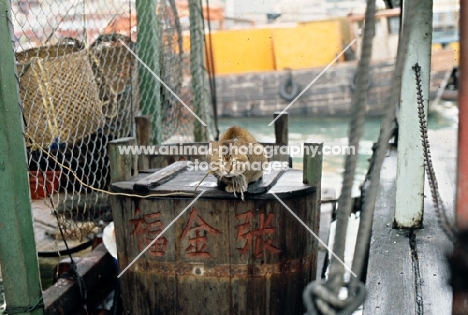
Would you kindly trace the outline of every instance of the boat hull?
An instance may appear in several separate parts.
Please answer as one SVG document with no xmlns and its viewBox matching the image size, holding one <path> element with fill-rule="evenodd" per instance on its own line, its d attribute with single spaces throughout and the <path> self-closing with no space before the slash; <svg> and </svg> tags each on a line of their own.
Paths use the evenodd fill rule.
<svg viewBox="0 0 468 315">
<path fill-rule="evenodd" d="M 280 89 L 289 75 L 289 71 L 272 71 L 245 74 L 216 76 L 218 112 L 220 116 L 234 117 L 255 116 L 270 116 L 273 112 L 282 110 L 292 102 L 280 97 Z M 349 115 L 351 111 L 351 101 L 354 85 L 357 62 L 344 62 L 330 68 L 317 79 L 288 109 L 289 114 L 304 115 Z M 391 92 L 394 62 L 385 61 L 372 63 L 370 71 L 370 81 L 367 90 L 366 114 L 371 115 L 383 115 Z M 323 68 L 296 70 L 292 73 L 292 79 L 294 83 L 299 85 L 300 92 L 304 89 L 322 72 Z M 440 69 L 431 73 L 429 98 L 433 100 L 437 94 L 447 70 Z"/>
</svg>

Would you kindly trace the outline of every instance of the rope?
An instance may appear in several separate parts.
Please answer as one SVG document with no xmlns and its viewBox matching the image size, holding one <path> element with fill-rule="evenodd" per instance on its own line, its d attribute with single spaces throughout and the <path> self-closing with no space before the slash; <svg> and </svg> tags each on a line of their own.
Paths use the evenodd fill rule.
<svg viewBox="0 0 468 315">
<path fill-rule="evenodd" d="M 375 159 L 371 169 L 369 178 L 371 183 L 370 188 L 366 190 L 364 207 L 360 222 L 352 267 L 358 277 L 351 279 L 350 289 L 352 293 L 359 284 L 361 278 L 367 250 L 369 244 L 375 205 L 379 189 L 380 177 L 380 171 L 388 149 L 388 144 L 393 132 L 393 123 L 396 117 L 396 109 L 399 103 L 402 75 L 403 72 L 410 39 L 409 32 L 412 26 L 413 17 L 417 9 L 417 2 L 412 1 L 408 8 L 408 15 L 403 22 L 403 26 L 400 35 L 396 62 L 393 79 L 393 83 L 384 118 L 382 122 L 381 128 L 375 154 Z"/>
<path fill-rule="evenodd" d="M 367 94 L 367 87 L 369 80 L 369 66 L 371 58 L 372 48 L 372 43 L 375 31 L 375 0 L 368 0 L 365 15 L 365 25 L 362 46 L 362 52 L 357 69 L 356 76 L 356 89 L 353 94 L 351 105 L 353 109 L 352 117 L 349 134 L 349 145 L 354 148 L 358 153 L 359 143 L 363 132 L 365 120 L 365 109 Z M 358 154 L 346 155 L 345 170 L 343 177 L 342 191 L 338 201 L 338 205 L 335 242 L 333 250 L 337 256 L 343 260 L 346 241 L 346 237 L 348 222 L 352 206 L 351 199 L 351 195 L 357 162 Z M 337 294 L 343 283 L 344 266 L 335 258 L 333 258 L 330 267 L 330 286 Z"/>
<path fill-rule="evenodd" d="M 88 241 L 80 244 L 72 248 L 64 249 L 66 250 L 48 251 L 38 251 L 37 253 L 38 257 L 59 257 L 79 252 L 92 246 L 93 240 Z"/>
<path fill-rule="evenodd" d="M 322 281 L 316 281 L 309 284 L 303 292 L 303 298 L 308 314 L 317 314 L 316 309 L 320 310 L 321 314 L 332 315 L 336 314 L 341 315 L 350 314 L 361 305 L 365 298 L 365 288 L 364 284 L 360 283 L 359 286 L 355 292 L 354 296 L 348 296 L 345 300 L 338 297 L 325 286 L 326 282 Z M 318 297 L 315 305 L 313 300 L 309 298 L 313 295 Z M 334 309 L 342 309 L 338 313 Z"/>
<path fill-rule="evenodd" d="M 339 260 L 343 261 L 346 242 L 347 227 L 352 205 L 351 200 L 351 195 L 357 162 L 357 154 L 346 156 L 345 167 L 341 194 L 338 200 L 335 241 L 333 249 L 334 253 L 329 270 L 329 279 L 325 282 L 313 282 L 306 287 L 303 295 L 303 299 L 306 306 L 308 315 L 320 314 L 333 315 L 337 314 L 342 315 L 352 314 L 355 310 L 365 300 L 365 287 L 361 283 L 352 290 L 348 290 L 348 296 L 344 300 L 338 297 L 338 293 L 343 286 L 344 265 Z M 375 32 L 375 0 L 367 0 L 364 31 L 361 57 L 358 64 L 356 75 L 356 88 L 353 92 L 352 105 L 353 110 L 349 133 L 349 144 L 358 150 L 364 127 L 365 119 L 365 109 L 367 94 L 367 88 L 369 80 L 369 67 L 371 59 L 373 37 Z"/>
</svg>

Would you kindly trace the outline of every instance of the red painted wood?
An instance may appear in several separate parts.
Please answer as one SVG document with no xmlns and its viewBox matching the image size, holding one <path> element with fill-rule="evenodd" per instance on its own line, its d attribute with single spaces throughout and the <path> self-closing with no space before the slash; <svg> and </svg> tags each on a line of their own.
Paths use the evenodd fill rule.
<svg viewBox="0 0 468 315">
<path fill-rule="evenodd" d="M 458 96 L 459 116 L 458 143 L 458 160 L 456 210 L 456 224 L 459 229 L 468 230 L 468 58 L 463 58 L 468 52 L 468 3 L 465 1 L 460 1 L 460 42 L 459 79 L 459 92 Z M 458 278 L 465 279 L 460 276 L 460 269 L 455 269 L 452 265 L 453 293 L 453 301 L 452 314 L 457 315 L 468 314 L 468 293 L 466 290 L 466 284 Z M 455 245 L 453 255 L 453 261 L 459 261 L 463 262 L 466 258 L 467 254 L 465 250 Z M 466 264 L 461 263 L 466 269 Z"/>
<path fill-rule="evenodd" d="M 459 85 L 459 98 L 458 96 L 459 116 L 458 145 L 458 167 L 456 213 L 457 226 L 461 229 L 468 229 L 468 58 L 463 58 L 463 56 L 467 56 L 468 52 L 468 3 L 464 1 L 460 1 L 460 49 L 459 72 L 460 76 Z"/>
</svg>

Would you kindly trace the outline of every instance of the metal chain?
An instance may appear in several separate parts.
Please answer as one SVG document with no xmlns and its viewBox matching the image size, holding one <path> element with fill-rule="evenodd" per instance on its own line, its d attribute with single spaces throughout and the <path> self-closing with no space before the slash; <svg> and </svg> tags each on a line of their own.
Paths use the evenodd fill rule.
<svg viewBox="0 0 468 315">
<path fill-rule="evenodd" d="M 454 232 L 455 228 L 453 222 L 449 222 L 446 209 L 439 192 L 438 184 L 433 166 L 428 136 L 427 123 L 425 113 L 424 99 L 421 84 L 421 68 L 417 62 L 412 68 L 415 73 L 417 95 L 418 113 L 422 146 L 423 146 L 424 162 L 432 199 L 437 216 L 439 226 L 450 240 L 454 242 Z"/>
</svg>

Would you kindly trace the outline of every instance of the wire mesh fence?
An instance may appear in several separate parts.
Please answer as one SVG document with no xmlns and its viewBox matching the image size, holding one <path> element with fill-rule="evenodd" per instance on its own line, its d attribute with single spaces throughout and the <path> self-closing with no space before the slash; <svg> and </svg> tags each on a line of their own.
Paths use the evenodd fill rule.
<svg viewBox="0 0 468 315">
<path fill-rule="evenodd" d="M 139 11 L 134 2 L 114 0 L 41 0 L 31 1 L 20 0 L 11 2 L 12 13 L 11 22 L 13 29 L 20 102 L 22 108 L 30 185 L 38 250 L 51 251 L 60 250 L 60 234 L 57 230 L 57 223 L 61 225 L 70 241 L 83 243 L 101 223 L 112 219 L 105 192 L 108 188 L 110 179 L 109 161 L 107 149 L 109 141 L 122 137 L 135 136 L 135 115 L 150 115 L 153 121 L 153 143 L 193 142 L 194 118 L 168 89 L 160 84 L 149 86 L 153 99 L 143 99 L 148 96 L 141 90 L 142 82 L 154 82 L 154 75 L 144 68 L 129 49 L 137 53 L 140 59 L 154 61 L 156 73 L 175 94 L 191 107 L 190 57 L 183 44 L 182 34 L 188 27 L 186 16 L 180 18 L 175 0 L 141 1 L 146 7 Z M 156 49 L 142 48 L 139 38 L 149 32 L 158 35 Z M 155 20 L 155 25 L 147 24 L 137 25 L 137 11 L 139 19 Z"/>
</svg>

